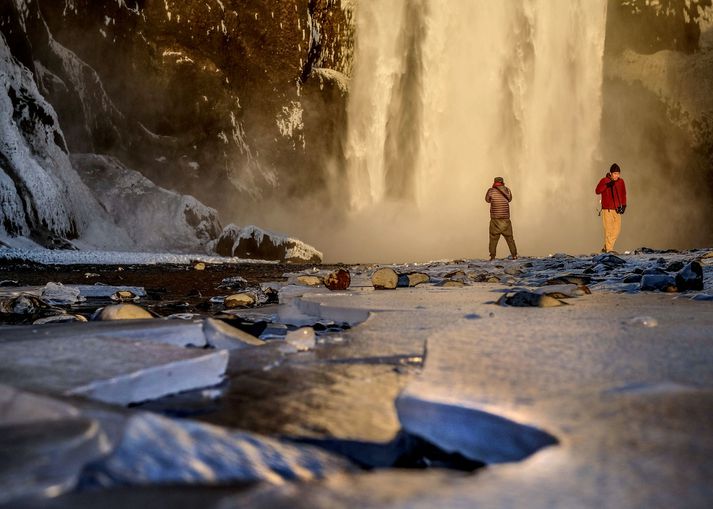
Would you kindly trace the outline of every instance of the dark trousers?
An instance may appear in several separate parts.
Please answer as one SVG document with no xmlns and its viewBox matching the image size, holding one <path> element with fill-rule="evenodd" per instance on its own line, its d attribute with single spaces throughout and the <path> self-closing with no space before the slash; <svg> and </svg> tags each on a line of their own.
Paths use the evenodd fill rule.
<svg viewBox="0 0 713 509">
<path fill-rule="evenodd" d="M 489 243 L 489 253 L 491 257 L 496 257 L 496 250 L 500 235 L 504 236 L 512 256 L 517 256 L 517 250 L 513 235 L 513 229 L 510 219 L 501 219 L 491 218 L 490 222 L 489 233 L 490 242 Z"/>
</svg>

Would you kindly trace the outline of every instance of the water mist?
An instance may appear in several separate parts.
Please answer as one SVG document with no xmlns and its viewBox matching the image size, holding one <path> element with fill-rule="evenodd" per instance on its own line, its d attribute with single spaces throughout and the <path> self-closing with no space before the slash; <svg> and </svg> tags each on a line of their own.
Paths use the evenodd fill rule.
<svg viewBox="0 0 713 509">
<path fill-rule="evenodd" d="M 349 197 L 348 227 L 330 243 L 321 245 L 330 259 L 349 261 L 423 260 L 436 258 L 481 257 L 487 254 L 488 207 L 483 197 L 494 176 L 502 176 L 513 192 L 512 218 L 521 254 L 544 254 L 555 251 L 590 252 L 599 247 L 600 225 L 593 188 L 606 165 L 598 156 L 606 14 L 606 0 L 530 0 L 453 2 L 446 0 L 389 0 L 358 3 L 354 75 L 351 82 L 346 150 Z"/>
</svg>

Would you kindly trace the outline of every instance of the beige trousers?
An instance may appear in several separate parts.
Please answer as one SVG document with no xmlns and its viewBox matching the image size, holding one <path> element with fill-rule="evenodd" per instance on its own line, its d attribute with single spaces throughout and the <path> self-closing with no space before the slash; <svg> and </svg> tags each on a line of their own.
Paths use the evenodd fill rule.
<svg viewBox="0 0 713 509">
<path fill-rule="evenodd" d="M 616 210 L 608 209 L 603 209 L 601 213 L 604 231 L 604 249 L 606 252 L 613 251 L 615 243 L 621 231 L 621 215 L 616 212 Z"/>
<path fill-rule="evenodd" d="M 510 219 L 501 219 L 491 218 L 489 229 L 489 253 L 491 257 L 495 257 L 498 242 L 501 235 L 505 237 L 509 249 L 512 256 L 517 256 L 517 248 L 514 240 L 512 224 Z"/>
</svg>

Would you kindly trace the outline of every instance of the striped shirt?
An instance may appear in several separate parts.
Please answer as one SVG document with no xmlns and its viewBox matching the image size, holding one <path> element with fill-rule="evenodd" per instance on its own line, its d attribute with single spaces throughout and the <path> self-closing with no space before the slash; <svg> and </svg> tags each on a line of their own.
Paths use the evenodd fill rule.
<svg viewBox="0 0 713 509">
<path fill-rule="evenodd" d="M 503 186 L 493 187 L 489 188 L 486 194 L 485 199 L 486 202 L 490 203 L 490 217 L 494 219 L 510 219 L 510 214 L 509 203 L 512 199 L 511 191 L 504 184 Z"/>
</svg>

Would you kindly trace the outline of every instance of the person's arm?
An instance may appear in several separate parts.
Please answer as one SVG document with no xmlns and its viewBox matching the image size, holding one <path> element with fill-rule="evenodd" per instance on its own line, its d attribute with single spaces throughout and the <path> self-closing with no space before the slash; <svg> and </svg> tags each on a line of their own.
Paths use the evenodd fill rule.
<svg viewBox="0 0 713 509">
<path fill-rule="evenodd" d="M 507 201 L 510 202 L 511 202 L 512 198 L 512 194 L 510 189 L 507 187 L 503 186 L 503 188 L 505 192 Z"/>
<path fill-rule="evenodd" d="M 614 182 L 608 176 L 606 177 L 601 179 L 599 183 L 596 187 L 595 192 L 597 194 L 602 194 L 608 187 L 612 187 L 608 184 Z"/>
<path fill-rule="evenodd" d="M 485 196 L 485 200 L 487 203 L 491 203 L 491 194 L 492 188 L 489 188 Z"/>
<path fill-rule="evenodd" d="M 625 208 L 627 205 L 627 198 L 625 182 L 621 179 L 620 178 L 621 183 L 620 188 L 620 199 L 621 203 Z"/>
</svg>

